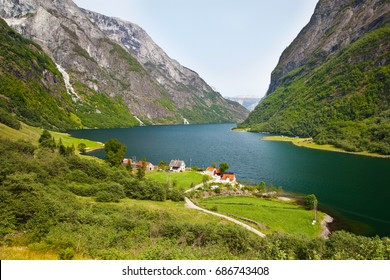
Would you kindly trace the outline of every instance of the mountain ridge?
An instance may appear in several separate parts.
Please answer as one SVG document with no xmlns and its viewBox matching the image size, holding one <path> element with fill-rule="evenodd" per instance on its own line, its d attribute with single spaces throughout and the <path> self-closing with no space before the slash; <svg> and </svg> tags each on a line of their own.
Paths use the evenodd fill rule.
<svg viewBox="0 0 390 280">
<path fill-rule="evenodd" d="M 92 22 L 80 8 L 71 1 L 25 0 L 4 0 L 0 10 L 0 15 L 10 25 L 20 33 L 41 45 L 43 49 L 60 67 L 65 76 L 69 76 L 70 84 L 79 98 L 70 105 L 79 119 L 79 127 L 98 127 L 131 126 L 141 123 L 150 124 L 164 124 L 183 123 L 184 118 L 195 123 L 234 121 L 244 120 L 248 113 L 240 105 L 219 99 L 217 93 L 205 93 L 205 98 L 209 103 L 196 96 L 190 106 L 181 108 L 179 102 L 175 101 L 174 97 L 132 54 L 118 43 L 110 39 L 96 24 Z M 119 120 L 110 120 L 112 113 L 111 108 L 120 107 L 122 111 L 126 107 L 130 118 L 126 123 Z"/>
<path fill-rule="evenodd" d="M 110 17 L 94 12 L 85 9 L 81 9 L 88 17 L 93 22 L 97 25 L 104 34 L 130 52 L 170 94 L 174 104 L 177 104 L 182 115 L 186 118 L 191 119 L 191 115 L 189 113 L 194 105 L 200 104 L 204 105 L 203 114 L 207 114 L 206 108 L 215 104 L 229 109 L 236 112 L 244 120 L 246 115 L 234 108 L 234 104 L 225 99 L 202 79 L 195 71 L 183 66 L 177 61 L 169 57 L 164 50 L 160 48 L 146 32 L 139 26 L 128 21 Z M 230 114 L 226 110 L 225 114 Z M 200 99 L 203 102 L 199 103 Z"/>
<path fill-rule="evenodd" d="M 270 86 L 265 98 L 239 127 L 255 131 L 260 131 L 293 136 L 311 137 L 319 144 L 331 144 L 350 152 L 367 151 L 390 155 L 390 41 L 390 3 L 381 0 L 363 1 L 337 0 L 338 1 L 320 0 L 310 21 L 281 56 L 278 64 L 272 73 Z"/>
</svg>

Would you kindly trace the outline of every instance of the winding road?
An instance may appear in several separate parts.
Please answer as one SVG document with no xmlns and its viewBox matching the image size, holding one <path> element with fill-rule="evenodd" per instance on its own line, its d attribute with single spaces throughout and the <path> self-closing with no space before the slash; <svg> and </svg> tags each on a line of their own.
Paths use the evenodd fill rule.
<svg viewBox="0 0 390 280">
<path fill-rule="evenodd" d="M 189 198 L 185 196 L 186 207 L 190 209 L 194 209 L 200 211 L 228 220 L 245 228 L 246 229 L 263 238 L 267 235 L 250 226 L 238 220 L 225 215 L 210 211 L 202 208 L 194 204 Z M 186 191 L 185 193 L 187 193 L 197 189 L 203 186 L 203 184 L 200 184 Z M 209 183 L 213 182 L 213 180 L 212 180 L 207 183 Z"/>
</svg>

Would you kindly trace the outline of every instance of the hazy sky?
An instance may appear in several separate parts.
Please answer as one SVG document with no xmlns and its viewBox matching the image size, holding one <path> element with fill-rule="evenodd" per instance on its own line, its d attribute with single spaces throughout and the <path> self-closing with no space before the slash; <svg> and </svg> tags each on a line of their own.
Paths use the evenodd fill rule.
<svg viewBox="0 0 390 280">
<path fill-rule="evenodd" d="M 137 24 L 143 28 L 152 38 L 171 58 L 175 59 L 185 66 L 197 72 L 210 85 L 214 87 L 224 96 L 245 96 L 262 97 L 267 91 L 272 71 L 275 67 L 282 52 L 292 41 L 309 21 L 318 0 L 108 0 L 73 0 L 78 6 L 110 16 L 117 17 Z"/>
</svg>

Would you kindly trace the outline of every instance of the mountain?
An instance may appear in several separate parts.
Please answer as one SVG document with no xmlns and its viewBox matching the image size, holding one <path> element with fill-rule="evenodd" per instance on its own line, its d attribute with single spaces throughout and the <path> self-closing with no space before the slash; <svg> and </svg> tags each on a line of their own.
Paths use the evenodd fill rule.
<svg viewBox="0 0 390 280">
<path fill-rule="evenodd" d="M 251 130 L 308 137 L 313 137 L 318 144 L 330 143 L 348 151 L 361 151 L 366 150 L 390 155 L 390 10 L 390 1 L 378 0 L 367 1 L 353 0 L 320 0 L 310 21 L 286 50 L 282 53 L 279 62 L 271 76 L 271 82 L 266 97 L 240 126 Z"/>
<path fill-rule="evenodd" d="M 4 20 L 0 19 L 0 116 L 1 122 L 15 128 L 20 128 L 17 118 L 31 125 L 50 127 L 77 127 L 77 123 L 73 121 L 71 116 L 73 109 L 70 104 L 72 104 L 71 96 L 68 95 L 66 89 L 62 76 L 55 64 L 45 53 L 39 45 L 23 37 L 8 26 Z"/>
<path fill-rule="evenodd" d="M 245 107 L 247 110 L 252 111 L 255 109 L 258 104 L 262 99 L 263 98 L 245 97 L 227 97 L 228 100 L 234 101 Z"/>
<path fill-rule="evenodd" d="M 71 121 L 58 128 L 93 127 L 104 127 L 133 126 L 141 123 L 150 124 L 183 123 L 184 119 L 195 123 L 233 121 L 243 120 L 247 115 L 246 110 L 238 104 L 224 100 L 217 92 L 208 91 L 209 87 L 193 72 L 188 70 L 194 77 L 188 76 L 191 82 L 186 86 L 196 88 L 190 94 L 185 90 L 169 91 L 163 82 L 159 81 L 147 67 L 143 65 L 142 61 L 104 33 L 87 15 L 86 11 L 79 8 L 71 0 L 61 1 L 37 0 L 3 0 L 0 9 L 0 15 L 11 26 L 21 34 L 42 47 L 42 51 L 49 56 L 62 76 L 57 82 L 65 86 L 69 97 L 63 104 Z M 148 45 L 141 48 L 152 53 L 155 45 Z M 9 100 L 13 101 L 13 95 L 7 95 Z M 28 105 L 29 109 L 34 110 L 32 106 Z M 191 96 L 195 91 L 198 95 Z"/>
<path fill-rule="evenodd" d="M 211 121 L 216 122 L 238 119 L 244 120 L 249 113 L 235 103 L 225 99 L 217 92 L 212 89 L 197 73 L 181 65 L 175 60 L 171 59 L 152 39 L 144 30 L 137 25 L 130 22 L 102 15 L 98 13 L 82 9 L 91 21 L 96 24 L 105 35 L 120 45 L 136 58 L 171 96 L 172 103 L 177 107 L 181 115 L 192 122 L 207 122 Z"/>
</svg>

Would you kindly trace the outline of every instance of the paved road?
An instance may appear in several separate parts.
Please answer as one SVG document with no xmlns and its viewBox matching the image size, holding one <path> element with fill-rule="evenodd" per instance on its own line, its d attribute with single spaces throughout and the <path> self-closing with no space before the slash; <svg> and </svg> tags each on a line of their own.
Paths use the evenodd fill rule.
<svg viewBox="0 0 390 280">
<path fill-rule="evenodd" d="M 187 208 L 198 210 L 216 216 L 223 218 L 239 225 L 250 231 L 263 238 L 264 236 L 265 238 L 265 234 L 246 224 L 228 216 L 224 215 L 214 212 L 201 208 L 195 205 L 189 198 L 185 197 L 186 205 Z"/>
<path fill-rule="evenodd" d="M 189 189 L 184 192 L 185 193 L 187 193 L 197 189 L 201 187 L 203 187 L 203 183 L 199 184 L 195 186 L 194 187 Z M 215 181 L 214 179 L 212 180 L 211 180 L 205 183 L 208 184 L 209 184 Z"/>
</svg>

